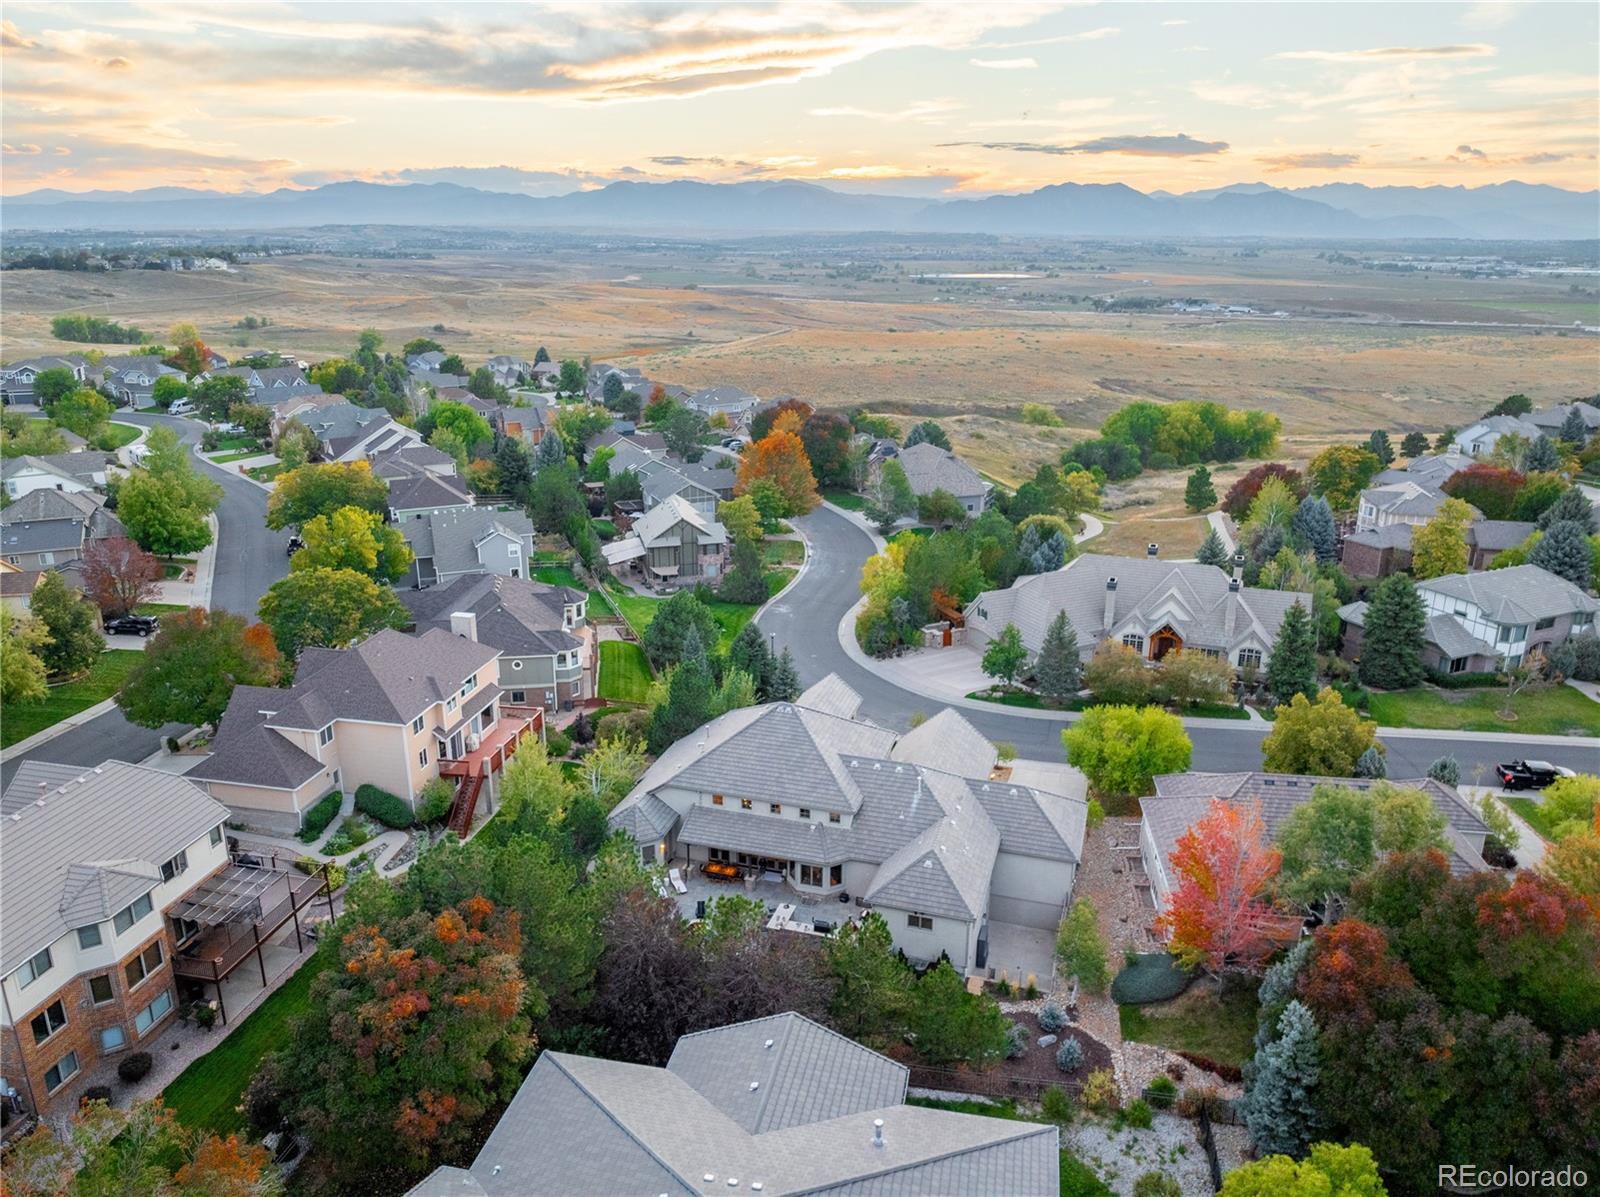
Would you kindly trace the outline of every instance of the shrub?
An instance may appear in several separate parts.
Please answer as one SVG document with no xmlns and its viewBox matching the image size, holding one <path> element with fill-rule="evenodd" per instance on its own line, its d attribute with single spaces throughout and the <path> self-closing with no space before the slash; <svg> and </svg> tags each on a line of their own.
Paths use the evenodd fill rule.
<svg viewBox="0 0 1600 1197">
<path fill-rule="evenodd" d="M 577 717 L 569 726 L 566 734 L 575 744 L 589 744 L 595 739 L 593 723 L 586 712 L 580 711 Z"/>
<path fill-rule="evenodd" d="M 1006 1059 L 1013 1059 L 1021 1057 L 1028 1047 L 1030 1040 L 1027 1030 L 1024 1026 L 1016 1022 L 1010 1022 L 1007 1029 Z"/>
<path fill-rule="evenodd" d="M 1036 1000 L 1039 996 L 1039 990 L 1034 976 L 1030 973 L 1023 995 L 1026 1000 Z"/>
<path fill-rule="evenodd" d="M 1049 999 L 1043 1005 L 1038 1014 L 1039 1027 L 1048 1033 L 1056 1033 L 1067 1025 L 1067 1014 L 1060 1004 L 1053 999 Z"/>
<path fill-rule="evenodd" d="M 629 739 L 642 742 L 647 736 L 651 717 L 648 710 L 638 709 L 614 712 L 606 715 L 597 721 L 597 739 L 602 742 L 617 739 Z"/>
<path fill-rule="evenodd" d="M 1152 1107 L 1163 1110 L 1171 1108 L 1176 1102 L 1178 1095 L 1177 1083 L 1169 1076 L 1162 1074 L 1153 1078 L 1145 1090 L 1143 1096 Z"/>
<path fill-rule="evenodd" d="M 303 815 L 303 826 L 297 837 L 306 842 L 312 842 L 319 838 L 333 820 L 338 815 L 342 805 L 343 796 L 340 791 L 334 790 L 323 796 Z"/>
<path fill-rule="evenodd" d="M 323 853 L 329 856 L 340 856 L 370 841 L 377 833 L 377 829 L 370 819 L 360 814 L 356 814 L 344 820 L 336 830 L 323 842 L 322 849 Z"/>
<path fill-rule="evenodd" d="M 329 890 L 335 891 L 342 887 L 347 879 L 348 871 L 345 865 L 328 862 L 326 872 Z M 316 873 L 323 862 L 313 857 L 305 856 L 296 860 L 295 865 L 298 870 L 308 875 Z"/>
<path fill-rule="evenodd" d="M 1071 1122 L 1074 1112 L 1072 1100 L 1069 1094 L 1061 1088 L 1053 1086 L 1043 1092 L 1041 1100 L 1041 1114 L 1048 1121 L 1063 1125 Z"/>
<path fill-rule="evenodd" d="M 1174 957 L 1166 953 L 1142 954 L 1131 964 L 1120 972 L 1112 983 L 1111 991 L 1113 999 L 1120 1004 L 1140 1005 L 1169 1000 L 1178 996 L 1188 987 L 1191 977 L 1181 969 Z"/>
<path fill-rule="evenodd" d="M 112 1100 L 112 1091 L 110 1087 L 105 1085 L 95 1085 L 87 1087 L 80 1097 L 80 1105 L 95 1101 L 104 1101 L 108 1103 Z"/>
<path fill-rule="evenodd" d="M 133 1084 L 145 1077 L 151 1070 L 153 1062 L 150 1052 L 138 1051 L 129 1055 L 118 1064 L 117 1069 L 118 1076 L 124 1083 Z"/>
<path fill-rule="evenodd" d="M 572 747 L 572 740 L 568 735 L 558 730 L 553 729 L 547 732 L 546 742 L 548 755 L 553 759 L 567 756 L 570 752 Z"/>
<path fill-rule="evenodd" d="M 1131 1102 L 1122 1112 L 1123 1121 L 1128 1125 L 1140 1129 L 1149 1129 L 1153 1124 L 1153 1112 L 1149 1104 L 1140 1097 Z"/>
<path fill-rule="evenodd" d="M 1152 1171 L 1141 1174 L 1135 1181 L 1132 1191 L 1132 1197 L 1182 1197 L 1182 1189 L 1178 1181 L 1166 1172 Z"/>
<path fill-rule="evenodd" d="M 194 1007 L 191 1015 L 196 1025 L 202 1029 L 208 1030 L 215 1025 L 218 1017 L 218 1011 L 209 1004 L 199 1004 Z"/>
<path fill-rule="evenodd" d="M 1102 1068 L 1091 1072 L 1087 1078 L 1081 1094 L 1081 1099 L 1084 1105 L 1100 1113 L 1109 1113 L 1120 1109 L 1120 1095 L 1116 1079 L 1112 1069 Z"/>
<path fill-rule="evenodd" d="M 413 822 L 413 813 L 410 807 L 398 797 L 369 783 L 360 786 L 355 793 L 355 805 L 358 810 L 390 828 L 402 829 L 409 828 Z"/>
<path fill-rule="evenodd" d="M 1061 1071 L 1069 1073 L 1075 1071 L 1082 1066 L 1085 1058 L 1085 1053 L 1081 1043 L 1076 1037 L 1069 1037 L 1061 1042 L 1056 1051 L 1055 1057 L 1056 1065 Z"/>
<path fill-rule="evenodd" d="M 1012 987 L 1007 977 L 1003 975 L 996 980 L 994 987 L 995 993 L 997 997 L 1010 997 L 1012 994 Z"/>
<path fill-rule="evenodd" d="M 1214 1121 L 1223 1119 L 1227 1113 L 1227 1101 L 1216 1088 L 1208 1086 L 1193 1086 L 1184 1088 L 1176 1105 L 1176 1112 L 1183 1117 L 1198 1118 L 1202 1110 Z"/>
<path fill-rule="evenodd" d="M 1493 672 L 1466 672 L 1454 674 L 1445 673 L 1435 670 L 1427 670 L 1427 679 L 1429 683 L 1443 689 L 1462 689 L 1495 687 L 1504 684 L 1504 680 L 1500 674 Z"/>
<path fill-rule="evenodd" d="M 417 822 L 423 824 L 437 822 L 445 818 L 453 805 L 455 789 L 446 779 L 441 777 L 430 780 L 423 788 L 417 812 Z"/>
</svg>

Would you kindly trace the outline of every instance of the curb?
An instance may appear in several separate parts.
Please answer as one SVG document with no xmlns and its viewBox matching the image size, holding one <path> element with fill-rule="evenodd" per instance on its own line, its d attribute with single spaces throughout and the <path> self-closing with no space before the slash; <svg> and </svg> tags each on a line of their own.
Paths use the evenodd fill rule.
<svg viewBox="0 0 1600 1197">
<path fill-rule="evenodd" d="M 750 619 L 752 623 L 758 622 L 768 609 L 791 590 L 805 575 L 813 560 L 813 552 L 809 539 L 792 521 L 791 523 L 804 550 L 803 559 L 795 574 L 783 588 L 760 605 Z"/>
<path fill-rule="evenodd" d="M 0 751 L 0 763 L 7 762 L 28 752 L 115 709 L 115 699 L 109 698 L 68 717 Z"/>
</svg>

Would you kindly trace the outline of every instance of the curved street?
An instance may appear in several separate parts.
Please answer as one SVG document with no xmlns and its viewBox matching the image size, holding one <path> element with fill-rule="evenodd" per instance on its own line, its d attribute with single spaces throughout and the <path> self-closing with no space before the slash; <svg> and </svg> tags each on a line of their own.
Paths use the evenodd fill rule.
<svg viewBox="0 0 1600 1197">
<path fill-rule="evenodd" d="M 933 714 L 939 703 L 904 689 L 850 657 L 835 636 L 838 623 L 860 598 L 858 583 L 862 565 L 875 550 L 872 538 L 861 526 L 825 506 L 792 522 L 810 543 L 811 563 L 795 584 L 762 612 L 758 622 L 778 649 L 791 649 L 805 685 L 833 671 L 862 696 L 864 715 L 888 727 L 907 728 L 914 713 Z M 1391 776 L 1420 776 L 1439 755 L 1453 755 L 1461 763 L 1463 780 L 1470 780 L 1477 766 L 1488 767 L 1514 756 L 1529 756 L 1588 771 L 1595 767 L 1595 741 L 1576 738 L 1569 744 L 1538 741 L 1522 746 L 1467 733 L 1409 731 L 1402 735 L 1383 735 Z M 962 708 L 961 714 L 990 739 L 1015 744 L 1023 757 L 1051 760 L 1061 759 L 1060 731 L 1072 720 L 1066 715 L 1054 718 L 1012 714 L 997 706 L 991 711 Z M 1219 728 L 1213 724 L 1188 728 L 1194 747 L 1192 766 L 1197 771 L 1235 771 L 1257 769 L 1261 763 L 1261 742 L 1271 725 L 1241 722 L 1235 727 Z"/>
</svg>

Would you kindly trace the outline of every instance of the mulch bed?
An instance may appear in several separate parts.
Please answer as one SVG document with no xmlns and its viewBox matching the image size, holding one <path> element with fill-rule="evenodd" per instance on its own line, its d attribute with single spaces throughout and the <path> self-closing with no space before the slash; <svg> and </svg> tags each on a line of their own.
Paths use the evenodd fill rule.
<svg viewBox="0 0 1600 1197">
<path fill-rule="evenodd" d="M 1020 1057 L 1003 1061 L 988 1070 L 978 1071 L 962 1066 L 955 1069 L 936 1069 L 905 1061 L 911 1065 L 910 1083 L 913 1087 L 966 1092 L 995 1097 L 1013 1097 L 1033 1102 L 1046 1088 L 1059 1087 L 1071 1093 L 1078 1092 L 1090 1073 L 1098 1069 L 1114 1067 L 1112 1051 L 1073 1022 L 1058 1034 L 1057 1042 L 1043 1047 L 1038 1044 L 1039 1037 L 1048 1033 L 1040 1029 L 1036 1014 L 1017 1010 L 1008 1017 L 1026 1027 L 1030 1043 Z M 1055 1064 L 1055 1054 L 1061 1038 L 1077 1037 L 1084 1050 L 1084 1063 L 1072 1073 L 1063 1073 Z"/>
</svg>

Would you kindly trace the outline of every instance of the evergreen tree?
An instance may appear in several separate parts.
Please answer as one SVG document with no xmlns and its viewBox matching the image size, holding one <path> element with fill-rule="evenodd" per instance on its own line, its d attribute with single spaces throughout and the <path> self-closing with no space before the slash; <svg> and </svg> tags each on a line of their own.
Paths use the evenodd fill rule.
<svg viewBox="0 0 1600 1197">
<path fill-rule="evenodd" d="M 1277 1025 L 1278 1037 L 1261 1048 L 1246 1068 L 1245 1119 L 1258 1153 L 1304 1154 L 1321 1125 L 1317 1091 L 1321 1068 L 1318 1030 L 1310 1010 L 1298 1000 L 1291 1000 L 1284 1008 Z"/>
<path fill-rule="evenodd" d="M 1383 466 L 1387 466 L 1394 461 L 1395 455 L 1387 432 L 1383 430 L 1375 430 L 1370 435 L 1367 446 L 1368 450 L 1376 457 Z"/>
<path fill-rule="evenodd" d="M 909 448 L 922 443 L 931 443 L 947 451 L 951 449 L 951 444 L 947 435 L 937 423 L 931 420 L 924 420 L 911 428 L 904 443 L 905 447 Z"/>
<path fill-rule="evenodd" d="M 1030 572 L 1037 574 L 1053 572 L 1060 569 L 1065 564 L 1068 553 L 1066 539 L 1058 529 L 1043 539 L 1029 559 Z"/>
<path fill-rule="evenodd" d="M 1539 517 L 1537 523 L 1541 529 L 1547 530 L 1556 523 L 1570 521 L 1579 523 L 1585 535 L 1593 535 L 1597 530 L 1597 520 L 1595 508 L 1583 491 L 1575 486 L 1564 491 Z"/>
<path fill-rule="evenodd" d="M 520 498 L 526 490 L 533 478 L 532 462 L 528 450 L 520 440 L 506 438 L 497 451 L 494 458 L 499 486 L 504 493 Z"/>
<path fill-rule="evenodd" d="M 1581 448 L 1586 444 L 1588 437 L 1588 429 L 1578 405 L 1574 403 L 1569 410 L 1559 432 L 1560 439 L 1569 444 Z"/>
<path fill-rule="evenodd" d="M 1354 776 L 1359 778 L 1382 779 L 1387 777 L 1387 768 L 1385 756 L 1376 744 L 1362 752 L 1355 765 Z"/>
<path fill-rule="evenodd" d="M 1217 496 L 1209 470 L 1203 465 L 1198 465 L 1187 480 L 1185 490 L 1185 505 L 1192 512 L 1204 512 L 1217 504 Z"/>
<path fill-rule="evenodd" d="M 774 664 L 770 686 L 769 701 L 780 702 L 793 702 L 800 697 L 802 690 L 797 668 L 790 650 L 786 645 Z"/>
<path fill-rule="evenodd" d="M 702 649 L 694 657 L 687 656 L 674 668 L 669 682 L 667 698 L 652 714 L 647 737 L 649 752 L 658 755 L 668 747 L 706 723 L 710 719 L 715 688 Z M 685 639 L 686 645 L 691 638 L 699 646 L 698 634 L 692 629 Z"/>
<path fill-rule="evenodd" d="M 1567 580 L 1580 589 L 1587 591 L 1593 580 L 1594 565 L 1589 543 L 1582 525 L 1576 521 L 1567 520 L 1553 523 L 1528 555 L 1528 562 Z"/>
<path fill-rule="evenodd" d="M 1040 695 L 1048 700 L 1059 703 L 1065 702 L 1078 692 L 1082 684 L 1082 665 L 1076 632 L 1063 609 L 1057 613 L 1048 628 L 1034 671 L 1035 686 Z"/>
<path fill-rule="evenodd" d="M 1522 471 L 1526 474 L 1555 471 L 1560 468 L 1562 460 L 1561 454 L 1555 443 L 1548 436 L 1540 435 L 1529 447 L 1523 458 Z"/>
<path fill-rule="evenodd" d="M 1460 764 L 1454 756 L 1446 755 L 1436 758 L 1428 767 L 1427 776 L 1449 786 L 1455 786 L 1459 784 L 1461 775 Z"/>
<path fill-rule="evenodd" d="M 1039 525 L 1031 523 L 1022 533 L 1018 540 L 1016 549 L 1020 573 L 1035 573 L 1033 558 L 1039 551 L 1041 540 Z"/>
<path fill-rule="evenodd" d="M 566 448 L 560 433 L 550 428 L 539 442 L 534 455 L 534 464 L 536 469 L 551 465 L 557 465 L 564 461 L 567 455 Z"/>
<path fill-rule="evenodd" d="M 1279 702 L 1289 702 L 1295 694 L 1303 694 L 1309 699 L 1316 695 L 1316 633 L 1309 614 L 1297 600 L 1286 611 L 1272 650 L 1266 673 L 1267 688 Z"/>
<path fill-rule="evenodd" d="M 1429 445 L 1427 435 L 1419 431 L 1414 431 L 1406 434 L 1402 441 L 1401 452 L 1406 458 L 1414 458 L 1428 453 Z"/>
<path fill-rule="evenodd" d="M 52 569 L 46 572 L 33 589 L 29 602 L 29 615 L 42 624 L 50 639 L 40 644 L 36 654 L 52 676 L 72 676 L 85 672 L 93 665 L 106 645 L 98 629 L 97 610 L 78 593 L 67 586 L 59 573 Z"/>
<path fill-rule="evenodd" d="M 533 364 L 536 365 L 546 363 L 551 360 L 550 356 L 546 347 L 541 346 L 537 349 Z"/>
<path fill-rule="evenodd" d="M 756 684 L 758 698 L 762 701 L 771 701 L 770 689 L 775 661 L 768 649 L 766 640 L 754 622 L 750 622 L 743 627 L 731 643 L 727 655 L 727 668 L 747 673 Z"/>
<path fill-rule="evenodd" d="M 758 604 L 764 602 L 767 596 L 761 546 L 758 540 L 735 540 L 729 567 L 717 591 L 718 598 L 728 602 L 747 604 Z"/>
<path fill-rule="evenodd" d="M 1212 525 L 1208 530 L 1197 553 L 1197 559 L 1199 563 L 1227 569 L 1230 559 L 1230 555 L 1217 529 Z"/>
<path fill-rule="evenodd" d="M 1320 564 L 1327 564 L 1336 560 L 1338 550 L 1336 525 L 1331 507 L 1324 496 L 1309 496 L 1300 502 L 1292 522 L 1292 529 L 1296 538 L 1312 552 Z"/>
<path fill-rule="evenodd" d="M 1422 660 L 1426 614 L 1412 580 L 1404 574 L 1392 574 L 1380 583 L 1367 610 L 1363 632 L 1359 676 L 1363 684 L 1389 690 L 1402 689 L 1419 684 L 1426 675 Z"/>
</svg>

